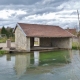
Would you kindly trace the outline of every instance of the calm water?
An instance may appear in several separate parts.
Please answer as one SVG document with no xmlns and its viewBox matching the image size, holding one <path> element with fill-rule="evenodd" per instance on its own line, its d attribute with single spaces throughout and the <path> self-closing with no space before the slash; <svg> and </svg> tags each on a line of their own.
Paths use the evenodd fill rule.
<svg viewBox="0 0 80 80">
<path fill-rule="evenodd" d="M 36 51 L 29 53 L 24 53 L 20 54 L 22 53 L 18 54 L 20 53 L 12 54 L 8 54 L 1 56 L 0 57 L 0 80 L 80 80 L 80 52 L 77 50 L 68 50 L 64 51 L 52 51 L 42 52 Z"/>
</svg>

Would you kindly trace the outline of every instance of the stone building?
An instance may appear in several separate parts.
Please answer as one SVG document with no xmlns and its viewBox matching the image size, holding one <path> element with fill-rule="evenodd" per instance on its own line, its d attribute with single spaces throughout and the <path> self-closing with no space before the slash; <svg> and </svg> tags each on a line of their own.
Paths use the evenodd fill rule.
<svg viewBox="0 0 80 80">
<path fill-rule="evenodd" d="M 28 53 L 30 51 L 33 46 L 34 48 L 34 39 L 35 37 L 39 38 L 39 46 L 42 47 L 53 47 L 64 48 L 71 49 L 72 47 L 72 39 L 73 35 L 67 31 L 58 26 L 47 25 L 33 24 L 18 23 L 15 28 L 14 30 L 15 32 L 15 39 L 16 49 L 19 50 L 26 50 Z"/>
</svg>

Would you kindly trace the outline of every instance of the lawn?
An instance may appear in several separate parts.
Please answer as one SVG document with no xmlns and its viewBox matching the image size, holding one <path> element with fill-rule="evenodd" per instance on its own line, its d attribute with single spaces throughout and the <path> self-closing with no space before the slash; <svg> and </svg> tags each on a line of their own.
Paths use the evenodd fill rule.
<svg viewBox="0 0 80 80">
<path fill-rule="evenodd" d="M 6 37 L 2 37 L 4 38 L 0 38 L 0 43 L 5 43 L 7 39 Z M 15 38 L 13 37 L 8 38 L 12 41 L 10 42 L 14 42 L 15 40 Z"/>
</svg>

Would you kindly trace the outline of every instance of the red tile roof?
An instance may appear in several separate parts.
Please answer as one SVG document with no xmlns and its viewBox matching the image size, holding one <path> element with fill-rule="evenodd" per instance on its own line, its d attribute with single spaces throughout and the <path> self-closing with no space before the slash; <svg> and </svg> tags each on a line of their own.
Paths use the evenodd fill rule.
<svg viewBox="0 0 80 80">
<path fill-rule="evenodd" d="M 23 30 L 25 34 L 29 37 L 72 37 L 73 35 L 67 31 L 63 29 L 58 26 L 46 25 L 32 24 L 18 23 L 18 24 Z"/>
<path fill-rule="evenodd" d="M 77 33 L 76 29 L 65 29 L 74 35 L 77 35 Z"/>
</svg>

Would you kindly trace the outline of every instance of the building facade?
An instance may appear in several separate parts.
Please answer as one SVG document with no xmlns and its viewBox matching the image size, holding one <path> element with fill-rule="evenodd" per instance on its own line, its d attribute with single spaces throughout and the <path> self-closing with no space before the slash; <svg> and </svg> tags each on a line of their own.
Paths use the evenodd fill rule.
<svg viewBox="0 0 80 80">
<path fill-rule="evenodd" d="M 16 49 L 19 50 L 26 50 L 28 53 L 30 51 L 33 46 L 34 48 L 34 42 L 35 38 L 34 40 L 35 37 L 39 38 L 39 46 L 42 47 L 55 47 L 62 48 L 71 49 L 72 47 L 72 37 L 73 35 L 69 33 L 65 30 L 61 28 L 58 26 L 43 25 L 34 24 L 30 24 L 18 23 L 17 26 L 16 25 L 14 32 L 15 30 L 15 41 Z"/>
</svg>

